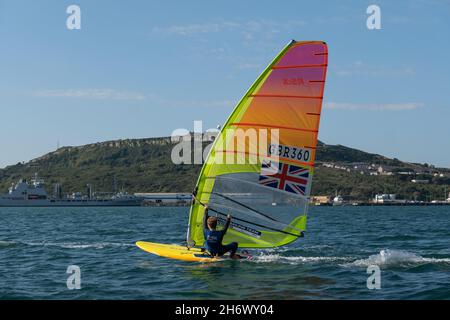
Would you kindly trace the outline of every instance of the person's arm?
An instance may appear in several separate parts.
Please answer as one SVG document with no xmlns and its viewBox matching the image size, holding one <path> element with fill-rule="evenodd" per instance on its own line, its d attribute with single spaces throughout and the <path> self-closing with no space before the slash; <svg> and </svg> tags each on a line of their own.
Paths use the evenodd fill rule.
<svg viewBox="0 0 450 320">
<path fill-rule="evenodd" d="M 230 224 L 231 220 L 231 215 L 227 215 L 227 220 L 223 230 L 224 232 L 224 234 L 227 230 Z"/>
<path fill-rule="evenodd" d="M 208 207 L 206 204 L 205 207 L 203 221 L 203 228 L 206 229 L 207 229 L 207 225 L 208 213 Z"/>
</svg>

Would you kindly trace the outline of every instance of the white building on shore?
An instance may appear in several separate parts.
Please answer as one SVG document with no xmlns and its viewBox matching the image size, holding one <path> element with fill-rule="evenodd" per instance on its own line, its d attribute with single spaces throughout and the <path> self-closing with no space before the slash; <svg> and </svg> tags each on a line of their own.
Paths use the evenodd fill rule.
<svg viewBox="0 0 450 320">
<path fill-rule="evenodd" d="M 387 203 L 396 202 L 396 195 L 394 194 L 376 194 L 373 200 L 374 203 Z"/>
</svg>

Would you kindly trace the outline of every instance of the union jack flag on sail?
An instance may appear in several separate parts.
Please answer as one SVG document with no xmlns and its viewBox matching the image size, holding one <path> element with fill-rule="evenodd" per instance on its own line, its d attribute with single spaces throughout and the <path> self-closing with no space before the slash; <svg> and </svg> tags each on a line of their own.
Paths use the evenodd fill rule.
<svg viewBox="0 0 450 320">
<path fill-rule="evenodd" d="M 310 177 L 309 170 L 305 168 L 280 162 L 279 163 L 263 161 L 261 171 L 259 178 L 259 184 L 264 186 L 278 189 L 299 195 L 306 196 L 309 184 Z"/>
</svg>

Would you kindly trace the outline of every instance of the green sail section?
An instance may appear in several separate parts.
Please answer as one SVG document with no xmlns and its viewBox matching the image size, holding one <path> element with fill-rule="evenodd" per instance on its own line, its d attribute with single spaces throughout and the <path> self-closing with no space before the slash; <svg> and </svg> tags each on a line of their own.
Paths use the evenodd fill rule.
<svg viewBox="0 0 450 320">
<path fill-rule="evenodd" d="M 275 58 L 263 72 L 239 102 L 222 128 L 212 147 L 199 175 L 195 191 L 196 199 L 191 206 L 190 211 L 187 240 L 189 246 L 200 246 L 204 244 L 203 227 L 204 205 L 208 204 L 211 215 L 217 215 L 220 224 L 224 224 L 227 213 L 234 218 L 224 239 L 224 243 L 235 241 L 239 243 L 239 247 L 258 248 L 267 248 L 285 245 L 297 239 L 306 228 L 308 202 L 310 193 L 328 56 L 327 46 L 324 42 L 316 41 L 296 42 L 292 40 Z"/>
</svg>

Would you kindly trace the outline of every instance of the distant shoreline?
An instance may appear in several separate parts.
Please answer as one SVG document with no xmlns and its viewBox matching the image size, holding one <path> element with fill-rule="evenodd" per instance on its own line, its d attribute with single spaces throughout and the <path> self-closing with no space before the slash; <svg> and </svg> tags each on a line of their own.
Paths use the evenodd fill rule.
<svg viewBox="0 0 450 320">
<path fill-rule="evenodd" d="M 310 203 L 310 206 L 330 206 L 339 207 L 344 206 L 348 207 L 349 206 L 443 206 L 450 205 L 450 202 L 438 202 L 434 203 L 434 202 L 412 203 L 378 203 L 364 202 L 360 202 L 356 204 L 351 203 L 339 205 L 327 204 L 320 204 Z"/>
</svg>

